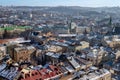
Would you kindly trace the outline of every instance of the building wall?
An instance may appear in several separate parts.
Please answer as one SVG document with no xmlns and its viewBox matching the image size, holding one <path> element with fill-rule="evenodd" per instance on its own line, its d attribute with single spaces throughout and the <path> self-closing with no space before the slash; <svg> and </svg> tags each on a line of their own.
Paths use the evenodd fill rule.
<svg viewBox="0 0 120 80">
<path fill-rule="evenodd" d="M 85 31 L 85 30 L 89 33 L 90 32 L 90 28 L 88 27 L 77 27 L 76 32 L 79 33 L 84 33 Z"/>
<path fill-rule="evenodd" d="M 119 57 L 120 59 L 120 51 L 118 51 L 114 54 L 116 55 L 116 61 Z"/>
<path fill-rule="evenodd" d="M 92 79 L 89 80 L 112 80 L 111 77 L 111 73 L 110 72 L 106 73 L 108 72 L 102 74 L 98 76 L 97 76 Z"/>
<path fill-rule="evenodd" d="M 78 46 L 74 49 L 79 50 L 84 49 L 89 47 L 89 43 L 84 41 L 80 42 L 83 44 L 80 46 Z"/>
<path fill-rule="evenodd" d="M 13 59 L 18 62 L 21 60 L 27 60 L 25 59 L 29 58 L 29 53 L 28 55 L 27 50 L 23 50 L 18 52 L 14 51 L 14 58 Z"/>
<path fill-rule="evenodd" d="M 48 51 L 53 52 L 61 52 L 62 51 L 62 47 L 58 46 L 50 46 L 48 49 Z"/>
<path fill-rule="evenodd" d="M 6 54 L 6 46 L 0 46 L 0 60 L 2 60 Z"/>
<path fill-rule="evenodd" d="M 8 45 L 7 48 L 7 52 L 10 56 L 12 58 L 14 57 L 14 53 L 13 55 L 14 51 L 14 48 L 18 46 L 16 45 Z"/>
<path fill-rule="evenodd" d="M 29 60 L 30 60 L 31 54 L 35 52 L 36 49 L 35 48 L 29 49 L 27 49 L 27 47 L 22 46 L 24 47 L 15 46 L 11 46 L 11 48 L 9 45 L 8 50 L 8 51 L 11 57 L 14 61 L 18 62 L 22 60 L 24 61 Z M 20 48 L 20 50 L 16 49 L 19 48 Z M 29 46 L 28 45 L 28 47 L 29 47 Z"/>
</svg>

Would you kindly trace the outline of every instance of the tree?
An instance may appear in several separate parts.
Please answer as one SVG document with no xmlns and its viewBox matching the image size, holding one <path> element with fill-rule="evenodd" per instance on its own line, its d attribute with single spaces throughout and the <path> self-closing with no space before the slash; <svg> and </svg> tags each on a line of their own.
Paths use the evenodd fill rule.
<svg viewBox="0 0 120 80">
<path fill-rule="evenodd" d="M 5 29 L 3 35 L 3 37 L 4 39 L 8 37 L 8 34 L 7 29 Z"/>
</svg>

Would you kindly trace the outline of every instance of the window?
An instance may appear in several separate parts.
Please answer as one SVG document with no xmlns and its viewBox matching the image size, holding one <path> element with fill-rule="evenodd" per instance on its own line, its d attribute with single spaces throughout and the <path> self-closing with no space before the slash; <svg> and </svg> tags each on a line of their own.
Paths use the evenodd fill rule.
<svg viewBox="0 0 120 80">
<path fill-rule="evenodd" d="M 34 76 L 34 74 L 31 75 Z"/>
<path fill-rule="evenodd" d="M 36 75 L 39 73 L 35 72 L 35 76 Z"/>
<path fill-rule="evenodd" d="M 21 59 L 23 59 L 23 57 L 18 58 Z"/>
<path fill-rule="evenodd" d="M 41 78 L 38 80 L 43 80 Z"/>
</svg>

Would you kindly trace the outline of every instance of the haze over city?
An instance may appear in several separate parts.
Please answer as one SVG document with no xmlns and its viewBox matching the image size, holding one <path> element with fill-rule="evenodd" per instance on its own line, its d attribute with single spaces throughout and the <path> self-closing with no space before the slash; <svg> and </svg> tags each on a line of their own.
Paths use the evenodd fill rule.
<svg viewBox="0 0 120 80">
<path fill-rule="evenodd" d="M 0 0 L 0 80 L 120 80 L 120 9 L 119 4 L 120 6 L 120 0 Z"/>
<path fill-rule="evenodd" d="M 5 6 L 12 6 L 10 5 L 15 6 L 75 6 L 90 7 L 112 7 L 119 6 L 120 5 L 120 1 L 118 0 L 0 0 L 0 5 Z"/>
</svg>

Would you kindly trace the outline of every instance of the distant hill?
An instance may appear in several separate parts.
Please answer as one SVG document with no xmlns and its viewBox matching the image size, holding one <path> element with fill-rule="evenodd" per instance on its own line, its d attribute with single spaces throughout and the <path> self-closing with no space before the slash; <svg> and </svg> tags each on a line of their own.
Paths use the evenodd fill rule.
<svg viewBox="0 0 120 80">
<path fill-rule="evenodd" d="M 70 11 L 99 11 L 99 12 L 103 11 L 108 12 L 113 12 L 111 13 L 116 12 L 120 12 L 120 7 L 95 7 L 97 8 L 93 7 L 87 7 L 73 6 L 59 6 L 55 7 L 43 6 L 35 6 L 37 7 L 33 6 L 35 7 L 31 6 L 12 6 L 9 8 L 20 9 L 31 9 L 35 10 L 33 9 L 40 10 L 52 11 L 56 11 L 60 12 L 65 11 L 65 12 Z"/>
<path fill-rule="evenodd" d="M 59 6 L 55 7 L 43 6 L 35 6 L 37 7 L 33 6 L 35 7 L 31 6 L 10 6 L 12 7 L 7 7 L 9 8 L 19 10 L 21 10 L 25 11 L 25 10 L 29 11 L 34 10 L 34 11 L 47 12 L 55 13 L 70 14 L 74 14 L 75 15 L 79 13 L 79 14 L 87 16 L 86 15 L 88 16 L 95 15 L 101 15 L 108 14 L 118 17 L 120 17 L 119 15 L 120 13 L 120 7 L 97 7 L 95 8 L 91 7 L 87 7 L 73 6 Z"/>
</svg>

